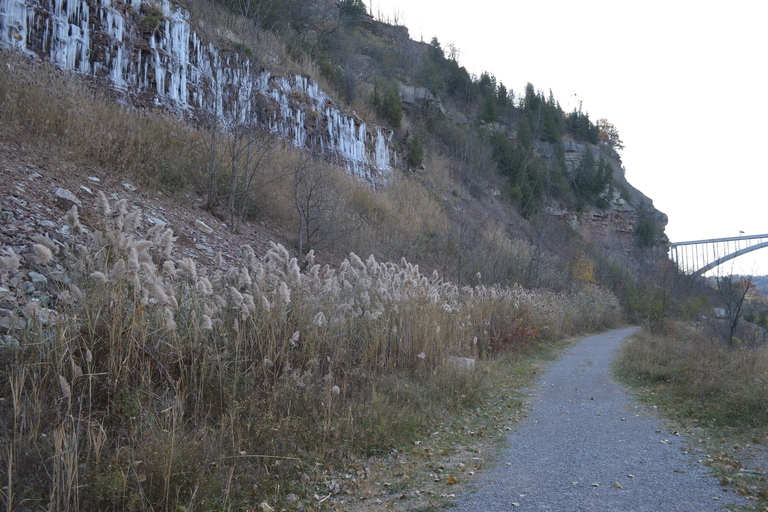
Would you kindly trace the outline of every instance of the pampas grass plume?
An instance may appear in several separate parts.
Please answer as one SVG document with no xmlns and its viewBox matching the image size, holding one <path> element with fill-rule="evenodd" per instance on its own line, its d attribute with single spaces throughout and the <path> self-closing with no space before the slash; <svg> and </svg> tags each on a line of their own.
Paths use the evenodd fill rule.
<svg viewBox="0 0 768 512">
<path fill-rule="evenodd" d="M 36 260 L 37 264 L 42 265 L 46 265 L 52 261 L 53 255 L 50 249 L 44 245 L 39 243 L 33 245 L 36 256 Z"/>
<path fill-rule="evenodd" d="M 164 309 L 164 313 L 165 331 L 171 331 L 176 330 L 177 327 L 172 310 L 167 305 Z"/>
<path fill-rule="evenodd" d="M 109 216 L 112 212 L 108 200 L 103 191 L 98 191 L 97 196 L 96 203 L 96 207 L 99 212 L 105 216 Z"/>
<path fill-rule="evenodd" d="M 107 276 L 103 273 L 97 271 L 90 274 L 89 277 L 95 281 L 99 285 L 103 286 L 107 284 L 108 280 Z"/>
<path fill-rule="evenodd" d="M 290 290 L 285 282 L 281 282 L 279 290 L 280 297 L 284 304 L 287 305 L 289 304 L 291 300 L 290 298 L 291 294 Z"/>
<path fill-rule="evenodd" d="M 4 270 L 10 272 L 15 272 L 19 267 L 20 263 L 20 259 L 16 253 L 10 247 L 6 247 L 6 256 L 0 257 L 0 266 Z"/>
</svg>

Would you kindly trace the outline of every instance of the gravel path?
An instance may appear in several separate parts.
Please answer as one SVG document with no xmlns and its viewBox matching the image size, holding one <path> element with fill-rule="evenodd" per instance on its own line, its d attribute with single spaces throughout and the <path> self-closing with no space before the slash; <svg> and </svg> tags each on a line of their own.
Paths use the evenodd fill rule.
<svg viewBox="0 0 768 512">
<path fill-rule="evenodd" d="M 534 393 L 531 413 L 509 437 L 509 448 L 500 460 L 499 467 L 489 471 L 478 485 L 477 491 L 462 498 L 458 511 L 647 511 L 651 512 L 726 511 L 725 505 L 739 500 L 738 495 L 723 490 L 703 465 L 695 461 L 704 455 L 687 453 L 688 444 L 646 412 L 646 408 L 631 401 L 624 388 L 611 380 L 609 366 L 614 352 L 624 338 L 634 333 L 637 328 L 628 328 L 586 338 L 573 347 L 541 377 L 540 386 Z"/>
</svg>

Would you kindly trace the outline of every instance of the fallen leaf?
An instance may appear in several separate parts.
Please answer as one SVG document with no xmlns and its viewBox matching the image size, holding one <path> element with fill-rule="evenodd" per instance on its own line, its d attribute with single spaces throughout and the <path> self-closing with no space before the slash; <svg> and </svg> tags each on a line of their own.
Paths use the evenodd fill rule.
<svg viewBox="0 0 768 512">
<path fill-rule="evenodd" d="M 618 489 L 623 489 L 623 488 L 618 482 L 614 482 L 614 487 Z"/>
<path fill-rule="evenodd" d="M 458 479 L 452 475 L 446 480 L 446 484 L 451 485 L 458 483 Z"/>
</svg>

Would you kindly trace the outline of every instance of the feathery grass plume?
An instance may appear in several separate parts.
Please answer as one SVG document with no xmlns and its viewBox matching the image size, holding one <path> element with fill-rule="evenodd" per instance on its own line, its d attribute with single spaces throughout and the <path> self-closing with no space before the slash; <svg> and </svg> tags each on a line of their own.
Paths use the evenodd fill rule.
<svg viewBox="0 0 768 512">
<path fill-rule="evenodd" d="M 241 267 L 239 272 L 237 274 L 237 282 L 239 287 L 243 288 L 251 286 L 252 282 L 251 277 L 246 267 Z"/>
<path fill-rule="evenodd" d="M 246 265 L 250 266 L 258 262 L 256 256 L 255 252 L 250 245 L 244 245 L 240 247 L 240 255 L 242 259 Z"/>
<path fill-rule="evenodd" d="M 164 319 L 164 327 L 166 331 L 173 331 L 177 329 L 177 325 L 174 319 L 173 313 L 170 307 L 165 306 L 163 315 Z"/>
<path fill-rule="evenodd" d="M 230 286 L 230 293 L 237 307 L 240 307 L 243 301 L 243 296 L 234 286 Z"/>
<path fill-rule="evenodd" d="M 288 273 L 290 281 L 294 284 L 299 284 L 301 280 L 300 268 L 299 268 L 297 258 L 292 258 L 288 265 Z"/>
<path fill-rule="evenodd" d="M 140 265 L 137 251 L 135 247 L 131 247 L 128 254 L 126 267 L 129 272 L 138 272 L 140 269 Z"/>
<path fill-rule="evenodd" d="M 291 292 L 286 282 L 282 281 L 279 288 L 279 294 L 281 299 L 286 306 L 291 302 Z"/>
<path fill-rule="evenodd" d="M 5 251 L 6 256 L 0 257 L 0 266 L 4 271 L 9 272 L 16 272 L 20 265 L 20 259 L 13 250 L 12 248 L 6 246 Z"/>
<path fill-rule="evenodd" d="M 112 212 L 107 198 L 103 191 L 98 191 L 95 205 L 98 212 L 105 216 L 105 217 L 111 215 Z"/>
<path fill-rule="evenodd" d="M 195 261 L 188 257 L 185 257 L 178 261 L 180 270 L 193 282 L 197 282 L 197 274 L 196 265 Z"/>
<path fill-rule="evenodd" d="M 108 279 L 107 277 L 104 273 L 97 271 L 90 274 L 89 277 L 95 281 L 98 285 L 103 286 L 107 284 L 109 280 Z"/>
<path fill-rule="evenodd" d="M 157 272 L 157 267 L 153 263 L 149 262 L 141 262 L 141 271 L 143 275 L 145 280 L 149 282 L 154 282 L 158 279 Z"/>
<path fill-rule="evenodd" d="M 42 244 L 37 243 L 33 245 L 36 257 L 35 260 L 38 265 L 46 265 L 52 261 L 53 255 L 50 249 L 46 246 Z"/>
<path fill-rule="evenodd" d="M 174 244 L 177 239 L 178 238 L 173 236 L 173 231 L 170 227 L 164 231 L 160 237 L 159 241 L 159 245 L 161 249 L 161 259 L 166 260 L 171 259 L 171 253 L 173 249 Z"/>
<path fill-rule="evenodd" d="M 127 213 L 127 199 L 123 198 L 118 201 L 115 206 L 115 210 L 114 214 L 119 218 L 124 217 Z M 122 228 L 122 219 L 120 225 Z"/>
<path fill-rule="evenodd" d="M 117 282 L 126 278 L 126 264 L 124 259 L 120 258 L 115 264 L 110 272 L 110 280 L 113 284 Z"/>
<path fill-rule="evenodd" d="M 163 273 L 171 277 L 174 277 L 176 273 L 176 269 L 175 262 L 172 260 L 166 260 L 163 264 Z"/>
<path fill-rule="evenodd" d="M 58 254 L 59 250 L 59 246 L 52 240 L 47 236 L 40 234 L 36 234 L 33 238 L 33 242 L 43 245 L 49 249 L 53 254 Z"/>
<path fill-rule="evenodd" d="M 243 312 L 245 316 L 249 316 L 251 313 L 255 312 L 256 307 L 253 296 L 249 294 L 245 293 L 241 296 L 243 296 L 243 300 L 242 307 L 244 310 Z"/>
<path fill-rule="evenodd" d="M 262 293 L 261 297 L 262 309 L 267 313 L 269 313 L 271 309 L 271 305 L 265 294 L 264 296 Z"/>
<path fill-rule="evenodd" d="M 152 241 L 154 245 L 159 242 L 160 236 L 162 232 L 166 227 L 166 223 L 160 222 L 151 227 L 150 229 L 145 232 L 144 238 L 149 241 Z"/>
<path fill-rule="evenodd" d="M 27 318 L 32 319 L 36 318 L 37 313 L 40 308 L 39 303 L 37 299 L 32 299 L 22 308 L 22 312 Z"/>
<path fill-rule="evenodd" d="M 199 276 L 196 285 L 196 289 L 204 295 L 209 296 L 213 294 L 213 287 L 211 283 L 207 278 L 203 276 Z"/>
<path fill-rule="evenodd" d="M 125 216 L 122 231 L 127 234 L 131 234 L 135 233 L 139 226 L 141 219 L 142 212 L 141 209 L 137 209 Z"/>
<path fill-rule="evenodd" d="M 331 390 L 332 394 L 335 395 L 339 395 L 340 393 L 340 388 L 336 385 L 334 385 Z"/>
<path fill-rule="evenodd" d="M 205 330 L 211 330 L 214 328 L 213 327 L 211 319 L 208 315 L 202 315 L 201 320 L 200 329 Z"/>
<path fill-rule="evenodd" d="M 81 290 L 78 286 L 73 283 L 69 283 L 69 291 L 71 298 L 75 301 L 81 301 L 84 296 L 83 292 Z"/>
<path fill-rule="evenodd" d="M 153 285 L 153 294 L 156 300 L 161 304 L 169 304 L 169 298 L 165 291 L 165 290 L 161 284 L 157 283 Z"/>
<path fill-rule="evenodd" d="M 133 246 L 136 250 L 138 254 L 138 260 L 142 263 L 152 263 L 152 258 L 148 250 L 156 244 L 151 239 L 143 239 L 135 242 Z"/>
<path fill-rule="evenodd" d="M 71 400 L 71 388 L 65 377 L 58 375 L 58 379 L 61 391 L 63 395 L 67 400 Z"/>
<path fill-rule="evenodd" d="M 66 226 L 68 227 L 70 233 L 77 234 L 81 234 L 85 231 L 80 223 L 79 218 L 78 209 L 76 205 L 73 205 L 67 213 L 66 213 L 64 218 Z"/>
<path fill-rule="evenodd" d="M 327 322 L 325 316 L 322 312 L 318 312 L 315 316 L 312 323 L 317 326 L 319 327 L 325 325 Z"/>
</svg>

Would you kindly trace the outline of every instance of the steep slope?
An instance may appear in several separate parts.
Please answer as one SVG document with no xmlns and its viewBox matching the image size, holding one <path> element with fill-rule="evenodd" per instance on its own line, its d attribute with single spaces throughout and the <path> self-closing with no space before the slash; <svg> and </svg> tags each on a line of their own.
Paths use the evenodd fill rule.
<svg viewBox="0 0 768 512">
<path fill-rule="evenodd" d="M 531 90 L 516 99 L 493 76 L 470 77 L 455 59 L 447 58 L 436 39 L 429 44 L 411 40 L 406 28 L 381 23 L 362 12 L 346 13 L 343 2 L 309 3 L 300 20 L 289 18 L 281 32 L 287 49 L 246 19 L 230 16 L 227 25 L 202 17 L 200 4 L 187 5 L 196 15 L 171 2 L 52 1 L 27 3 L 19 0 L 0 0 L 0 44 L 81 74 L 138 108 L 163 109 L 180 115 L 213 134 L 263 130 L 338 165 L 374 186 L 399 179 L 395 169 L 413 168 L 412 145 L 418 136 L 427 149 L 426 168 L 417 179 L 439 204 L 458 241 L 439 241 L 449 249 L 432 263 L 453 274 L 475 275 L 463 260 L 478 241 L 466 236 L 465 213 L 480 223 L 469 230 L 478 232 L 486 223 L 509 239 L 523 238 L 533 243 L 551 229 L 533 226 L 530 218 L 540 215 L 539 225 L 552 219 L 614 258 L 632 261 L 642 223 L 650 225 L 642 245 L 664 245 L 666 217 L 624 179 L 620 158 L 610 145 L 589 143 L 598 130 L 581 112 L 565 115 L 556 103 Z M 610 167 L 612 184 L 584 199 L 577 197 L 576 175 L 586 152 Z M 520 124 L 535 108 L 539 118 L 543 107 L 557 118 L 550 127 L 531 124 L 532 134 L 522 135 Z M 288 55 L 308 51 L 318 64 L 297 65 Z M 550 168 L 557 168 L 561 185 L 551 184 Z M 563 244 L 552 240 L 547 250 L 554 251 Z M 482 259 L 483 248 L 470 258 Z M 499 154 L 506 151 L 516 163 Z"/>
</svg>

